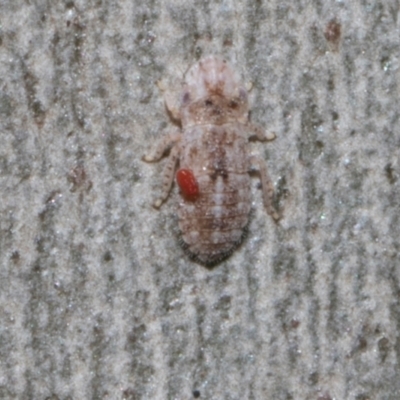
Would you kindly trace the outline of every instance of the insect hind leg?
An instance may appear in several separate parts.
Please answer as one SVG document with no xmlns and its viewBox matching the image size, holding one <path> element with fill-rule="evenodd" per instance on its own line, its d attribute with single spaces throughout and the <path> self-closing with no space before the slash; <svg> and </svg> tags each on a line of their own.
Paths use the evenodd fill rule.
<svg viewBox="0 0 400 400">
<path fill-rule="evenodd" d="M 175 145 L 172 149 L 168 158 L 167 163 L 164 169 L 163 174 L 162 192 L 159 198 L 154 201 L 153 206 L 158 209 L 167 198 L 171 190 L 174 178 L 175 171 L 180 154 L 180 145 Z"/>
<path fill-rule="evenodd" d="M 263 197 L 264 206 L 268 214 L 276 221 L 280 220 L 280 216 L 273 206 L 272 204 L 273 198 L 273 184 L 268 174 L 267 168 L 264 161 L 258 157 L 252 156 L 251 161 L 252 169 L 256 170 L 259 172 Z"/>
</svg>

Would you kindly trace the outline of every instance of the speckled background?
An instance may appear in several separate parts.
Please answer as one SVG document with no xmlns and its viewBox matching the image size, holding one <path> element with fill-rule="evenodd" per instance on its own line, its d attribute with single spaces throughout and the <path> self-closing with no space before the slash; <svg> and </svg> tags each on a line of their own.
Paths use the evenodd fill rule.
<svg viewBox="0 0 400 400">
<path fill-rule="evenodd" d="M 228 1 L 45 1 L 0 0 L 0 399 L 237 399 L 396 400 L 400 398 L 400 309 L 399 220 L 400 202 L 399 127 L 400 41 L 398 0 L 324 1 L 320 0 Z M 276 190 L 276 204 L 285 216 L 277 226 L 264 211 L 257 179 L 253 180 L 254 215 L 246 241 L 229 260 L 210 270 L 191 262 L 179 247 L 175 213 L 177 189 L 159 212 L 149 206 L 158 193 L 163 163 L 152 165 L 141 162 L 141 157 L 171 122 L 164 109 L 163 95 L 155 83 L 161 79 L 174 91 L 188 67 L 206 54 L 223 54 L 247 80 L 252 82 L 252 120 L 275 132 L 278 138 L 269 144 L 251 143 L 252 150 L 266 159 Z"/>
</svg>

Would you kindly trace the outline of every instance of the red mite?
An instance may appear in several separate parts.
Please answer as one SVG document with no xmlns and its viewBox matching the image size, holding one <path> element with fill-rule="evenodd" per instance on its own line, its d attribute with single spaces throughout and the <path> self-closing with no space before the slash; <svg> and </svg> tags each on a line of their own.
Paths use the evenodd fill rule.
<svg viewBox="0 0 400 400">
<path fill-rule="evenodd" d="M 198 184 L 194 175 L 192 171 L 187 169 L 181 169 L 177 171 L 176 176 L 177 182 L 180 188 L 183 195 L 187 200 L 194 201 L 198 197 L 199 193 L 199 189 Z"/>
</svg>

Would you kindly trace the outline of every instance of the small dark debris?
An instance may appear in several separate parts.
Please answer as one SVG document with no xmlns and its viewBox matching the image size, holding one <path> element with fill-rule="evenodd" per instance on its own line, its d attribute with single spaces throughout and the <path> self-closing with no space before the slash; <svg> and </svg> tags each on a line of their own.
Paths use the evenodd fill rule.
<svg viewBox="0 0 400 400">
<path fill-rule="evenodd" d="M 87 175 L 85 170 L 83 166 L 78 165 L 69 172 L 67 176 L 67 180 L 72 184 L 71 192 L 75 192 L 77 189 L 81 188 L 86 189 L 86 192 L 90 190 L 92 186 L 92 182 L 91 181 L 87 179 Z"/>
<path fill-rule="evenodd" d="M 45 201 L 45 206 L 43 210 L 39 213 L 39 219 L 43 222 L 47 219 L 53 215 L 54 211 L 60 206 L 60 202 L 58 201 L 62 198 L 62 193 L 58 190 L 53 190 L 48 196 Z"/>
<path fill-rule="evenodd" d="M 357 350 L 358 350 L 362 352 L 366 350 L 368 345 L 367 339 L 363 336 L 360 336 L 358 339 L 357 346 L 356 344 Z"/>
<path fill-rule="evenodd" d="M 12 252 L 11 257 L 10 257 L 12 261 L 16 263 L 17 262 L 20 260 L 20 255 L 19 251 L 16 250 Z"/>
<path fill-rule="evenodd" d="M 310 384 L 315 385 L 317 384 L 319 380 L 319 376 L 318 372 L 315 371 L 313 372 L 309 375 L 309 380 Z"/>
<path fill-rule="evenodd" d="M 336 50 L 338 46 L 340 41 L 341 35 L 341 24 L 339 23 L 334 19 L 332 19 L 327 25 L 324 34 L 326 40 L 335 46 Z"/>
<path fill-rule="evenodd" d="M 231 37 L 227 37 L 225 38 L 224 38 L 223 42 L 223 46 L 226 47 L 232 47 L 233 45 L 233 41 Z"/>
<path fill-rule="evenodd" d="M 300 324 L 300 321 L 296 319 L 292 319 L 290 322 L 291 328 L 294 329 L 298 328 Z"/>
<path fill-rule="evenodd" d="M 380 356 L 381 362 L 384 362 L 389 352 L 390 348 L 390 343 L 388 339 L 384 337 L 378 340 L 378 348 Z"/>
<path fill-rule="evenodd" d="M 128 388 L 124 390 L 122 394 L 123 394 L 123 399 L 126 400 L 133 400 L 137 398 L 137 395 L 134 389 L 132 388 Z"/>
<path fill-rule="evenodd" d="M 364 393 L 363 393 L 358 395 L 354 398 L 357 400 L 370 400 L 371 398 L 372 397 L 368 397 L 370 396 Z"/>
<path fill-rule="evenodd" d="M 103 260 L 106 262 L 108 262 L 112 260 L 113 258 L 112 253 L 110 251 L 106 251 L 103 256 Z"/>
<path fill-rule="evenodd" d="M 45 202 L 46 205 L 53 205 L 57 200 L 59 198 L 62 196 L 60 191 L 56 190 L 55 190 L 50 193 L 50 194 L 47 198 Z"/>
<path fill-rule="evenodd" d="M 384 168 L 386 176 L 390 184 L 394 184 L 397 180 L 397 175 L 396 177 L 395 171 L 391 163 L 388 163 Z"/>
</svg>

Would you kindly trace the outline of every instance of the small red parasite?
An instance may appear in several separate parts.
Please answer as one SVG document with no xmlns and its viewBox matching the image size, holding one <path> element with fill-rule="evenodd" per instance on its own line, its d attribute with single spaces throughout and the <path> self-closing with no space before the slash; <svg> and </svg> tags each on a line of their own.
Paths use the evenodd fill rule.
<svg viewBox="0 0 400 400">
<path fill-rule="evenodd" d="M 188 169 L 179 169 L 176 174 L 176 179 L 179 186 L 183 195 L 187 200 L 192 201 L 196 200 L 199 194 L 199 189 L 198 184 L 194 175 L 192 171 Z"/>
</svg>

